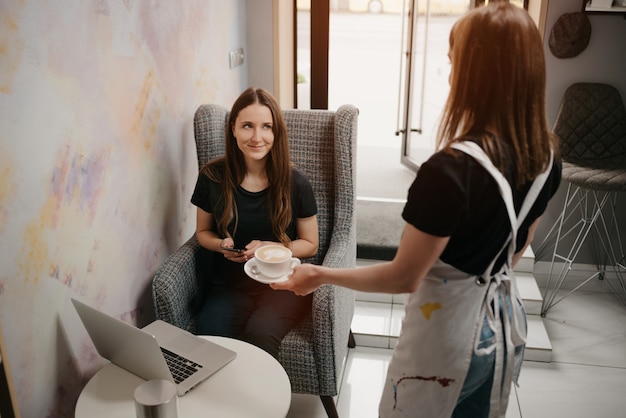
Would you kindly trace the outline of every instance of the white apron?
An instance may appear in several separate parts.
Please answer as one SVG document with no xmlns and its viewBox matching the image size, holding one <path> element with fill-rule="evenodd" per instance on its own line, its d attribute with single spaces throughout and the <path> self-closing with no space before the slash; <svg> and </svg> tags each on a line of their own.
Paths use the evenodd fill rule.
<svg viewBox="0 0 626 418">
<path fill-rule="evenodd" d="M 451 146 L 475 158 L 496 180 L 510 219 L 511 233 L 502 250 L 508 246 L 507 260 L 498 274 L 491 276 L 495 258 L 481 276 L 469 275 L 439 260 L 431 269 L 417 290 L 408 297 L 399 340 L 391 359 L 379 408 L 380 418 L 403 417 L 450 418 L 457 403 L 473 354 L 484 355 L 496 351 L 494 378 L 490 404 L 490 417 L 505 417 L 512 380 L 516 382 L 523 356 L 515 357 L 515 347 L 524 345 L 526 336 L 525 317 L 511 265 L 515 249 L 517 230 L 534 203 L 551 170 L 552 158 L 545 172 L 536 178 L 525 199 L 517 217 L 515 213 L 510 185 L 479 146 L 472 142 L 462 142 Z M 485 348 L 477 348 L 485 314 L 495 335 L 493 346 Z M 510 295 L 513 315 L 500 316 L 500 302 Z M 506 364 L 504 364 L 504 350 L 506 350 Z"/>
</svg>

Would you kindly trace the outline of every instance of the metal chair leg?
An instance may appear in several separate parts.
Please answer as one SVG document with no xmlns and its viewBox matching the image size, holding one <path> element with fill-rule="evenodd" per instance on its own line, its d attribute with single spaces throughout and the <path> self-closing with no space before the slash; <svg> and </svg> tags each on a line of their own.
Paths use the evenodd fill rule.
<svg viewBox="0 0 626 418">
<path fill-rule="evenodd" d="M 563 209 L 553 229 L 557 226 L 556 236 L 547 285 L 541 311 L 541 316 L 545 317 L 547 311 L 594 278 L 604 279 L 609 265 L 617 275 L 618 284 L 617 288 L 611 281 L 606 281 L 620 301 L 626 306 L 626 287 L 623 275 L 626 270 L 624 266 L 624 253 L 615 212 L 615 206 L 616 198 L 615 193 L 584 190 L 570 183 L 568 189 Z M 597 269 L 586 279 L 572 290 L 559 297 L 559 292 L 568 274 L 573 270 L 572 266 L 579 252 L 592 231 L 597 235 L 591 235 L 591 241 L 596 257 Z M 574 232 L 576 233 L 574 240 L 568 251 L 561 252 L 560 245 L 565 237 Z M 571 228 L 567 229 L 565 224 L 577 210 L 580 214 L 580 218 Z M 560 271 L 553 284 L 555 262 L 562 263 Z M 617 243 L 612 243 L 611 230 L 617 234 Z M 605 209 L 611 211 L 608 223 L 603 212 Z"/>
</svg>

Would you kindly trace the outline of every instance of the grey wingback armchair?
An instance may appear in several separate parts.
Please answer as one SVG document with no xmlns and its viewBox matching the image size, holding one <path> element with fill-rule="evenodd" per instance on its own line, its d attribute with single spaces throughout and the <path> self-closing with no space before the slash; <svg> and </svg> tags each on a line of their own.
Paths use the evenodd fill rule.
<svg viewBox="0 0 626 418">
<path fill-rule="evenodd" d="M 355 157 L 358 110 L 354 106 L 344 105 L 335 111 L 319 110 L 284 110 L 292 161 L 309 176 L 317 201 L 320 241 L 317 255 L 304 261 L 336 268 L 356 266 L 356 237 L 354 211 L 355 189 Z M 354 293 L 344 288 L 326 285 L 314 292 L 311 313 L 283 338 L 278 356 L 291 381 L 292 392 L 319 395 L 329 416 L 338 416 L 332 396 L 337 396 L 340 374 L 347 354 L 350 329 L 354 308 Z M 167 258 L 154 277 L 152 289 L 157 318 L 193 332 L 197 315 L 203 299 L 209 263 L 213 254 L 200 246 L 194 234 L 181 248 Z M 194 119 L 194 130 L 199 168 L 211 159 L 223 154 L 228 110 L 218 105 L 202 105 L 197 110 Z"/>
</svg>

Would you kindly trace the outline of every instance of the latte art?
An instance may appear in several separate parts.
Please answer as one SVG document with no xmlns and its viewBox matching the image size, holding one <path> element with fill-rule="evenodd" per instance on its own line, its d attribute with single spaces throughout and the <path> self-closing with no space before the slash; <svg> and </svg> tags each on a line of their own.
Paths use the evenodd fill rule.
<svg viewBox="0 0 626 418">
<path fill-rule="evenodd" d="M 290 273 L 296 265 L 301 263 L 298 258 L 292 258 L 292 254 L 291 250 L 281 245 L 274 244 L 258 248 L 255 252 L 255 258 L 252 260 L 257 268 L 259 273 L 266 278 L 278 278 L 283 277 Z"/>
<path fill-rule="evenodd" d="M 291 252 L 287 248 L 279 246 L 266 246 L 268 247 L 263 247 L 258 250 L 256 256 L 260 259 L 266 262 L 281 262 L 291 258 Z"/>
</svg>

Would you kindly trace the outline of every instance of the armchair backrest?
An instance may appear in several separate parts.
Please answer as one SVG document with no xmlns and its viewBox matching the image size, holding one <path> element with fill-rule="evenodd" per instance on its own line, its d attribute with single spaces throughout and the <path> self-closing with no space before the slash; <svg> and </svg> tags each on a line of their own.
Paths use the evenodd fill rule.
<svg viewBox="0 0 626 418">
<path fill-rule="evenodd" d="M 332 241 L 349 242 L 350 234 L 354 234 L 355 168 L 356 138 L 358 111 L 353 105 L 343 105 L 335 111 L 321 110 L 283 110 L 288 133 L 291 158 L 295 165 L 309 176 L 317 200 L 320 243 L 317 255 L 307 261 L 320 265 Z M 211 159 L 223 155 L 228 109 L 218 105 L 201 105 L 196 112 L 194 119 L 194 130 L 199 168 Z"/>
</svg>

